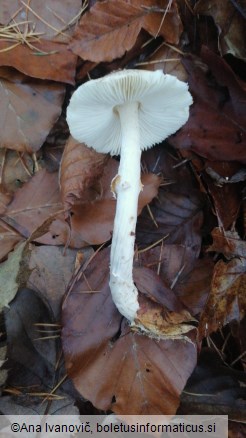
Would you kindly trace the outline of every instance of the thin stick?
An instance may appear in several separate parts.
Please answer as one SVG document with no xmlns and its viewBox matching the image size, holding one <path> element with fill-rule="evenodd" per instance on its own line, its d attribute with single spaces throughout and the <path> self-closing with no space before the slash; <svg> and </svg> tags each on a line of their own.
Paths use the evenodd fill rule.
<svg viewBox="0 0 246 438">
<path fill-rule="evenodd" d="M 163 239 L 161 243 L 160 254 L 158 262 L 157 273 L 158 277 L 160 275 L 160 271 L 162 262 L 162 258 L 163 246 Z"/>
<path fill-rule="evenodd" d="M 159 227 L 154 217 L 150 207 L 148 203 L 147 205 L 147 209 L 151 218 L 153 222 L 156 227 L 156 228 L 160 228 Z"/>
<path fill-rule="evenodd" d="M 230 365 L 231 367 L 240 360 L 246 355 L 246 351 L 245 351 L 235 359 Z"/>
<path fill-rule="evenodd" d="M 176 62 L 178 61 L 179 63 L 180 59 L 178 58 L 167 58 L 165 59 L 161 59 L 157 60 L 149 61 L 144 62 L 136 63 L 136 66 L 147 65 L 148 65 L 166 62 Z"/>
<path fill-rule="evenodd" d="M 156 39 L 161 29 L 167 14 L 170 10 L 172 4 L 172 0 L 169 0 L 168 4 L 163 15 L 160 25 L 156 33 L 155 37 Z"/>
<path fill-rule="evenodd" d="M 140 250 L 138 250 L 138 254 L 140 254 L 145 252 L 151 249 L 156 246 L 163 241 L 170 235 L 168 233 L 167 235 L 163 237 L 157 241 L 145 248 Z"/>
</svg>

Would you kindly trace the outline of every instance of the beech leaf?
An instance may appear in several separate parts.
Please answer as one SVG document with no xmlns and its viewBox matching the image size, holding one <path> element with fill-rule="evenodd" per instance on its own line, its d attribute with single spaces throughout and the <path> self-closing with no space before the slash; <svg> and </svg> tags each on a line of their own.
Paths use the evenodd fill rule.
<svg viewBox="0 0 246 438">
<path fill-rule="evenodd" d="M 212 332 L 222 327 L 229 322 L 233 320 L 239 321 L 244 317 L 246 308 L 245 286 L 246 276 L 246 259 L 235 258 L 227 263 L 221 260 L 215 265 L 211 286 L 211 291 L 204 309 L 201 315 L 199 326 L 199 330 L 200 338 L 207 336 Z"/>
<path fill-rule="evenodd" d="M 38 172 L 26 183 L 17 191 L 13 200 L 9 205 L 3 217 L 4 222 L 10 225 L 15 229 L 23 236 L 28 237 L 48 219 L 53 217 L 54 218 L 57 213 L 63 210 L 60 196 L 57 173 L 49 173 L 44 169 Z M 50 244 L 54 243 L 52 236 L 50 239 Z M 46 242 L 48 242 L 46 237 Z"/>
<path fill-rule="evenodd" d="M 73 85 L 77 60 L 77 56 L 70 51 L 67 50 L 67 45 L 62 43 L 40 40 L 35 43 L 35 50 L 31 51 L 29 47 L 24 45 L 19 45 L 16 47 L 9 49 L 9 42 L 0 41 L 0 66 L 4 66 L 13 67 L 28 76 L 35 78 L 46 80 L 51 80 L 68 83 Z M 31 59 L 31 62 L 26 62 L 27 57 Z"/>
<path fill-rule="evenodd" d="M 24 152 L 35 152 L 40 148 L 61 112 L 61 106 L 63 101 L 65 89 L 64 85 L 39 80 L 29 79 L 22 74 L 2 67 L 0 70 L 0 100 L 1 104 L 0 123 L 0 142 L 2 147 L 13 149 Z"/>
<path fill-rule="evenodd" d="M 3 307 L 8 306 L 9 302 L 14 298 L 19 287 L 17 278 L 19 274 L 20 270 L 20 266 L 23 252 L 25 246 L 25 242 L 21 242 L 18 247 L 16 247 L 14 251 L 10 253 L 7 260 L 1 264 L 0 269 L 0 311 L 2 311 Z"/>
<path fill-rule="evenodd" d="M 64 301 L 63 310 L 63 327 L 62 338 L 67 370 L 76 388 L 83 396 L 91 401 L 97 408 L 105 410 L 109 409 L 120 414 L 175 414 L 179 403 L 179 396 L 196 363 L 196 348 L 194 343 L 181 340 L 155 340 L 139 334 L 132 331 L 124 318 L 120 315 L 112 301 L 108 284 L 109 276 L 108 269 L 109 253 L 107 249 L 98 253 L 84 273 L 84 277 L 79 280 Z"/>
<path fill-rule="evenodd" d="M 218 33 L 218 48 L 222 56 L 223 56 L 229 53 L 236 57 L 243 59 L 245 62 L 246 56 L 246 49 L 245 14 L 244 17 L 240 15 L 240 5 L 237 9 L 233 2 L 221 0 L 210 0 L 208 3 L 207 0 L 199 0 L 194 7 L 194 11 L 198 14 L 210 16 L 212 17 L 217 27 Z M 241 10 L 245 12 L 245 7 L 242 6 Z"/>
<path fill-rule="evenodd" d="M 85 164 L 81 160 L 77 169 L 76 163 L 70 165 L 68 174 L 62 181 L 64 181 L 65 199 L 65 208 L 70 203 L 74 202 L 75 195 L 80 197 L 75 205 L 71 209 L 69 221 L 71 229 L 61 216 L 51 224 L 48 238 L 50 242 L 54 235 L 53 243 L 60 244 L 64 244 L 68 241 L 71 247 L 75 247 L 80 248 L 84 246 L 101 244 L 111 239 L 116 205 L 116 201 L 111 191 L 111 182 L 117 173 L 119 164 L 115 159 L 110 158 L 104 167 L 101 179 L 97 181 L 96 185 L 93 182 L 98 175 L 98 171 L 101 171 L 102 165 L 99 160 L 106 160 L 102 156 L 98 158 L 93 151 L 92 153 L 85 152 Z M 143 207 L 150 202 L 157 194 L 161 180 L 159 176 L 152 174 L 143 174 L 141 178 L 142 179 L 143 189 L 140 193 L 138 207 L 138 215 L 142 211 Z M 76 168 L 74 178 L 71 171 Z M 98 163 L 93 167 L 93 162 Z M 70 160 L 68 155 L 66 162 Z M 72 161 L 74 159 L 72 154 Z"/>
<path fill-rule="evenodd" d="M 171 8 L 168 8 L 169 1 L 165 0 L 162 4 L 161 12 L 156 9 L 156 2 L 152 0 L 132 0 L 128 1 L 118 0 L 106 0 L 108 1 L 98 2 L 82 17 L 78 26 L 73 36 L 70 46 L 73 52 L 85 60 L 96 62 L 111 61 L 122 56 L 133 47 L 141 30 L 144 29 L 156 38 L 159 28 L 159 35 L 163 36 L 169 43 L 177 44 L 182 30 L 182 26 L 175 2 L 172 2 Z M 168 13 L 163 12 L 166 8 Z M 165 18 L 162 17 L 165 13 Z"/>
<path fill-rule="evenodd" d="M 242 82 L 238 79 L 233 71 L 224 60 L 203 46 L 202 54 L 203 64 L 199 58 L 191 57 L 183 60 L 189 76 L 189 86 L 195 103 L 191 106 L 189 119 L 185 126 L 176 135 L 169 138 L 169 142 L 173 145 L 181 149 L 188 149 L 210 160 L 225 161 L 238 161 L 244 163 L 246 162 L 246 133 L 245 129 L 246 119 L 246 91 Z M 213 78 L 208 74 L 209 70 L 213 73 Z"/>
</svg>

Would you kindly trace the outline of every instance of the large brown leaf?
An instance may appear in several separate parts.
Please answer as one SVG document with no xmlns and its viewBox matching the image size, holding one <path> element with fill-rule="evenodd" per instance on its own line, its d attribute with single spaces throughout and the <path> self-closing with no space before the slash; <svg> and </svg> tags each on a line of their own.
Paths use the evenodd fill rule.
<svg viewBox="0 0 246 438">
<path fill-rule="evenodd" d="M 18 232 L 17 232 L 2 221 L 0 219 L 0 239 L 1 243 L 0 250 L 0 261 L 2 261 L 7 255 L 15 246 L 18 242 L 22 239 Z"/>
<path fill-rule="evenodd" d="M 223 231 L 219 228 L 216 228 L 212 231 L 213 243 L 208 249 L 208 251 L 213 251 L 218 252 L 223 254 L 226 258 L 231 259 L 234 257 L 245 259 L 246 257 L 246 242 L 240 239 L 239 234 L 235 231 Z"/>
<path fill-rule="evenodd" d="M 63 210 L 62 204 L 60 199 L 60 195 L 58 181 L 58 177 L 57 173 L 50 174 L 44 169 L 34 175 L 22 188 L 17 191 L 13 200 L 9 205 L 3 217 L 4 222 L 11 226 L 23 236 L 28 237 L 47 220 L 51 217 L 52 218 L 58 212 Z M 53 239 L 51 238 L 49 243 L 53 244 Z"/>
<path fill-rule="evenodd" d="M 199 330 L 200 337 L 207 336 L 212 332 L 217 330 L 230 321 L 235 320 L 240 321 L 245 316 L 246 308 L 246 296 L 245 291 L 246 273 L 246 266 L 245 259 L 239 259 L 235 258 L 227 263 L 221 260 L 215 265 L 211 286 L 211 289 L 209 297 L 200 319 Z"/>
<path fill-rule="evenodd" d="M 4 66 L 13 67 L 28 76 L 46 80 L 52 80 L 65 83 L 74 84 L 74 80 L 77 58 L 72 52 L 67 50 L 67 45 L 61 43 L 43 40 L 35 43 L 35 47 L 32 51 L 28 46 L 21 44 L 9 50 L 9 43 L 4 41 L 0 41 L 0 66 Z"/>
<path fill-rule="evenodd" d="M 69 374 L 80 393 L 97 407 L 104 410 L 110 409 L 117 413 L 126 414 L 174 414 L 179 404 L 179 396 L 186 382 L 196 363 L 196 349 L 194 343 L 181 340 L 157 340 L 132 332 L 126 321 L 118 312 L 112 301 L 108 283 L 108 265 L 109 261 L 108 248 L 97 255 L 84 273 L 84 277 L 77 283 L 64 300 L 63 309 L 63 346 L 67 369 Z"/>
<path fill-rule="evenodd" d="M 75 262 L 77 251 L 67 248 L 64 254 L 64 247 L 58 247 L 43 245 L 39 246 L 32 246 L 28 268 L 30 275 L 27 281 L 27 286 L 37 292 L 42 296 L 43 300 L 48 302 L 57 320 L 59 320 L 62 299 L 73 272 L 74 270 Z M 89 249 L 84 249 L 80 256 L 84 264 L 90 255 L 91 257 L 92 249 L 88 248 Z"/>
<path fill-rule="evenodd" d="M 246 118 L 246 93 L 245 84 L 240 81 L 224 60 L 204 47 L 202 53 L 202 58 L 206 64 L 203 64 L 200 59 L 194 57 L 184 59 L 184 63 L 189 75 L 189 82 L 190 90 L 193 96 L 194 103 L 191 107 L 189 120 L 183 128 L 176 134 L 169 139 L 170 143 L 181 149 L 189 149 L 210 160 L 225 161 L 235 161 L 246 162 L 246 136 L 245 132 Z"/>
<path fill-rule="evenodd" d="M 73 84 L 75 72 L 77 56 L 67 50 L 67 44 L 77 18 L 81 8 L 81 3 L 79 0 L 51 1 L 42 2 L 35 0 L 30 1 L 14 0 L 10 2 L 4 0 L 1 2 L 0 21 L 5 27 L 2 28 L 2 35 L 6 35 L 0 40 L 0 66 L 6 66 L 13 67 L 25 74 L 32 77 L 70 83 Z"/>
<path fill-rule="evenodd" d="M 215 251 L 223 254 L 230 261 L 226 264 L 223 260 L 219 260 L 215 266 L 211 286 L 211 290 L 205 307 L 201 315 L 200 328 L 200 335 L 203 336 L 217 330 L 218 328 L 232 320 L 241 320 L 245 314 L 246 310 L 245 279 L 246 281 L 246 243 L 239 238 L 237 232 L 223 231 L 216 227 L 212 232 L 213 240 L 213 244 L 207 249 L 210 251 Z"/>
<path fill-rule="evenodd" d="M 245 14 L 245 3 L 244 8 L 240 6 L 240 2 L 232 2 L 228 0 L 199 0 L 196 4 L 194 10 L 198 14 L 211 16 L 216 24 L 218 32 L 218 48 L 222 56 L 229 53 L 244 60 L 246 59 L 246 43 L 245 20 L 245 16 L 241 15 L 240 11 Z"/>
<path fill-rule="evenodd" d="M 149 171 L 161 173 L 164 177 L 164 182 L 158 193 L 158 198 L 153 200 L 150 206 L 152 217 L 147 209 L 143 211 L 137 225 L 137 241 L 140 245 L 141 250 L 145 246 L 153 243 L 163 238 L 165 243 L 172 243 L 184 245 L 192 249 L 196 258 L 200 252 L 201 238 L 201 234 L 200 230 L 202 222 L 202 199 L 198 191 L 194 186 L 194 182 L 191 177 L 190 171 L 184 166 L 175 167 L 178 163 L 173 156 L 171 156 L 166 148 L 162 146 L 158 146 L 147 152 L 143 155 L 143 161 L 146 165 Z"/>
<path fill-rule="evenodd" d="M 233 178 L 240 177 L 240 173 L 241 167 L 239 163 L 233 162 L 211 162 L 207 161 L 205 170 L 202 174 L 202 180 L 205 186 L 213 200 L 214 208 L 219 224 L 223 226 L 224 229 L 229 229 L 236 221 L 238 217 L 242 201 L 242 184 L 238 183 L 233 183 Z M 237 174 L 236 169 L 240 169 Z M 224 184 L 223 181 L 223 176 L 224 178 Z"/>
<path fill-rule="evenodd" d="M 223 356 L 220 356 L 214 348 L 209 348 L 205 347 L 202 350 L 198 360 L 198 363 L 181 397 L 181 404 L 178 412 L 189 416 L 192 411 L 192 415 L 221 415 L 226 416 L 230 412 L 230 419 L 236 423 L 245 420 L 246 397 L 245 390 L 246 375 L 239 369 L 234 369 L 226 364 L 226 359 L 225 350 Z M 246 435 L 229 435 L 230 438 L 242 438 Z M 218 438 L 223 434 L 217 434 Z"/>
<path fill-rule="evenodd" d="M 65 205 L 66 209 L 69 201 L 70 205 L 72 201 L 71 195 L 78 196 L 77 202 L 71 209 L 69 221 L 70 228 L 63 218 L 57 219 L 52 223 L 48 237 L 49 242 L 54 235 L 54 243 L 59 244 L 65 244 L 67 241 L 73 247 L 81 247 L 94 244 L 95 245 L 103 243 L 111 238 L 115 213 L 116 201 L 111 191 L 111 181 L 117 173 L 119 163 L 114 159 L 110 158 L 104 168 L 102 176 L 96 185 L 89 187 L 86 185 L 94 181 L 98 174 L 97 166 L 94 166 L 92 161 L 85 173 L 82 160 L 80 161 L 75 178 L 69 181 L 70 172 L 77 166 L 72 164 L 69 168 L 67 184 L 64 191 L 68 190 L 65 199 Z M 157 194 L 161 179 L 157 175 L 151 174 L 142 174 L 143 191 L 139 194 L 138 213 L 139 215 L 144 206 L 150 202 Z M 92 152 L 91 159 L 97 161 L 96 155 Z M 88 153 L 86 153 L 84 158 L 88 159 Z M 68 162 L 70 158 L 67 156 Z M 72 183 L 74 185 L 72 190 Z"/>
<path fill-rule="evenodd" d="M 150 267 L 159 274 L 160 282 L 166 286 L 162 291 L 163 297 L 169 300 L 169 307 L 172 311 L 170 296 L 174 296 L 176 300 L 183 304 L 188 311 L 194 316 L 200 313 L 204 307 L 210 291 L 211 280 L 213 272 L 214 263 L 208 256 L 201 259 L 197 259 L 198 256 L 192 248 L 183 245 L 171 244 L 164 244 L 138 253 L 138 262 L 143 267 Z M 142 281 L 150 290 L 154 289 L 156 294 L 158 290 L 158 284 L 155 279 L 155 286 L 150 287 L 149 282 L 144 276 L 142 267 L 141 272 L 141 281 L 138 280 L 139 291 L 144 292 L 140 287 Z"/>
<path fill-rule="evenodd" d="M 29 29 L 35 29 L 35 33 L 41 33 L 42 38 L 49 40 L 63 41 L 63 40 L 67 41 L 73 30 L 71 27 L 71 21 L 74 25 L 74 20 L 81 8 L 81 0 L 65 0 L 61 2 L 60 0 L 48 0 L 44 2 L 40 2 L 40 0 L 32 0 L 31 2 L 27 0 L 14 0 L 10 1 L 6 0 L 1 0 L 0 23 L 4 25 L 11 24 L 14 16 L 14 22 L 17 23 L 29 21 Z M 27 27 L 25 22 L 24 24 L 18 26 L 20 30 L 24 33 Z"/>
<path fill-rule="evenodd" d="M 93 62 L 109 61 L 122 56 L 133 47 L 141 30 L 144 29 L 155 37 L 159 30 L 159 35 L 163 36 L 169 43 L 177 44 L 182 30 L 182 26 L 174 0 L 171 7 L 165 15 L 169 2 L 166 0 L 156 2 L 152 0 L 106 0 L 108 1 L 98 2 L 82 17 L 78 26 L 72 38 L 71 50 L 85 60 L 95 61 Z"/>
<path fill-rule="evenodd" d="M 49 132 L 60 114 L 65 90 L 64 85 L 29 79 L 21 73 L 14 72 L 13 70 L 1 67 L 0 72 L 0 83 L 1 87 L 0 92 L 0 139 L 1 147 L 22 151 L 35 152 L 41 147 Z"/>
</svg>

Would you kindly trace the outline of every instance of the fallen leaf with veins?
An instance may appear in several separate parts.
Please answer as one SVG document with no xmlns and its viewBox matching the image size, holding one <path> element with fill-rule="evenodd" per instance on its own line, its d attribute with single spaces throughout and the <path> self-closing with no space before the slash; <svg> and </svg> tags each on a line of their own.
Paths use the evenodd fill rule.
<svg viewBox="0 0 246 438">
<path fill-rule="evenodd" d="M 246 242 L 240 239 L 240 237 L 236 231 L 224 231 L 219 228 L 215 228 L 212 232 L 213 244 L 209 246 L 208 251 L 212 251 L 222 253 L 226 258 L 230 259 L 234 257 L 242 258 L 246 259 Z"/>
<path fill-rule="evenodd" d="M 94 62 L 111 61 L 122 56 L 133 47 L 141 30 L 144 29 L 155 38 L 159 28 L 159 35 L 163 36 L 169 43 L 177 44 L 182 30 L 182 25 L 175 2 L 173 2 L 163 21 L 163 12 L 156 9 L 156 2 L 152 0 L 133 0 L 129 1 L 117 0 L 108 0 L 104 2 L 98 2 L 87 12 L 83 16 L 72 38 L 70 46 L 71 50 L 83 59 Z M 169 2 L 165 0 L 163 7 L 168 9 Z"/>
<path fill-rule="evenodd" d="M 243 82 L 239 80 L 233 71 L 225 61 L 204 46 L 201 54 L 202 59 L 192 56 L 182 59 L 188 74 L 189 89 L 193 97 L 194 102 L 191 107 L 189 120 L 179 132 L 169 138 L 169 142 L 178 148 L 193 151 L 199 155 L 213 161 L 234 161 L 246 163 L 246 143 L 245 124 L 246 120 L 245 113 L 246 90 Z"/>
<path fill-rule="evenodd" d="M 194 12 L 201 15 L 206 15 L 212 17 L 216 25 L 218 33 L 218 48 L 222 56 L 223 56 L 229 53 L 236 57 L 246 60 L 246 47 L 245 40 L 246 36 L 245 27 L 245 17 L 241 16 L 240 12 L 240 5 L 236 4 L 236 5 L 229 1 L 219 0 L 199 0 L 194 7 Z M 245 5 L 244 7 L 244 13 L 245 11 Z"/>
<path fill-rule="evenodd" d="M 220 328 L 224 325 L 233 320 L 240 321 L 245 316 L 246 306 L 246 295 L 245 291 L 246 277 L 246 259 L 235 258 L 227 263 L 221 260 L 215 264 L 211 286 L 211 290 L 206 304 L 201 314 L 198 330 L 200 338 L 201 339 Z"/>
<path fill-rule="evenodd" d="M 105 410 L 109 409 L 116 413 L 125 414 L 175 414 L 179 403 L 179 396 L 196 363 L 196 347 L 191 335 L 187 334 L 191 342 L 183 340 L 156 340 L 132 331 L 126 321 L 117 310 L 112 300 L 108 284 L 109 278 L 109 248 L 99 252 L 90 263 L 84 273 L 67 295 L 63 304 L 63 325 L 62 338 L 67 370 L 76 388 L 83 396 L 91 401 L 97 408 Z M 93 293 L 88 293 L 89 287 Z"/>
<path fill-rule="evenodd" d="M 0 67 L 0 99 L 1 103 L 0 126 L 0 142 L 2 147 L 19 151 L 32 153 L 38 151 L 44 142 L 49 132 L 60 115 L 65 91 L 65 86 L 62 84 L 34 79 L 29 78 L 21 73 L 5 67 Z"/>
</svg>

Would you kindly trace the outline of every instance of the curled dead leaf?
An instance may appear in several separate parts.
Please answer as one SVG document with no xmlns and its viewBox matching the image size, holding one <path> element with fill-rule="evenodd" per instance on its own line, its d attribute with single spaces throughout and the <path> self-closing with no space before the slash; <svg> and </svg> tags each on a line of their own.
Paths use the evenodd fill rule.
<svg viewBox="0 0 246 438">
<path fill-rule="evenodd" d="M 208 251 L 213 251 L 221 253 L 229 259 L 236 257 L 246 258 L 246 242 L 240 239 L 240 237 L 236 231 L 224 231 L 220 228 L 216 228 L 212 231 L 213 243 L 208 249 Z"/>
<path fill-rule="evenodd" d="M 200 338 L 207 336 L 211 333 L 222 327 L 230 321 L 235 320 L 240 321 L 245 316 L 246 310 L 246 295 L 245 291 L 246 277 L 246 263 L 245 259 L 234 258 L 234 259 L 227 263 L 221 260 L 215 265 L 211 286 L 211 291 L 204 309 L 201 315 L 199 326 L 199 332 Z"/>
<path fill-rule="evenodd" d="M 140 307 L 133 325 L 133 328 L 151 338 L 162 339 L 186 339 L 189 343 L 190 339 L 185 335 L 195 328 L 193 323 L 196 321 L 187 310 L 182 310 L 178 313 L 170 310 L 148 298 L 139 295 L 138 299 Z"/>
</svg>

